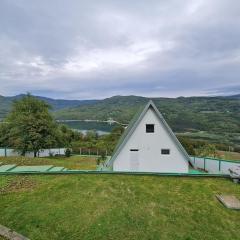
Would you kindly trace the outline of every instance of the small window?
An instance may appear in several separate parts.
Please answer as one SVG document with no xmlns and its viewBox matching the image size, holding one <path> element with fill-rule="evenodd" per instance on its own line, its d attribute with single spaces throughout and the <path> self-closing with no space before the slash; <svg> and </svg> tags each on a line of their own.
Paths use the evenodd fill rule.
<svg viewBox="0 0 240 240">
<path fill-rule="evenodd" d="M 146 124 L 146 133 L 153 133 L 154 131 L 154 124 Z"/>
<path fill-rule="evenodd" d="M 161 149 L 161 154 L 164 155 L 169 155 L 170 153 L 170 149 Z"/>
<path fill-rule="evenodd" d="M 130 149 L 130 151 L 140 151 L 137 149 Z"/>
</svg>

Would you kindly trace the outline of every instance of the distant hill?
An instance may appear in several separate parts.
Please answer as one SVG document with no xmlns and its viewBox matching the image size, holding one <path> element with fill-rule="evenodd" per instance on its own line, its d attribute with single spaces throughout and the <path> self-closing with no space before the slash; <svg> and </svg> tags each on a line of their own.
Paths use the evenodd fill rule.
<svg viewBox="0 0 240 240">
<path fill-rule="evenodd" d="M 238 95 L 225 96 L 225 98 L 238 99 L 240 99 L 240 94 L 236 94 Z"/>
<path fill-rule="evenodd" d="M 87 105 L 93 103 L 94 103 L 98 100 L 71 100 L 57 99 L 53 99 L 39 96 L 35 96 L 38 98 L 46 102 L 50 105 L 52 106 L 52 110 L 54 111 L 59 110 L 65 108 L 73 107 L 83 105 Z M 5 97 L 0 95 L 0 118 L 4 118 L 9 111 L 10 111 L 12 103 L 14 100 L 21 99 L 24 95 L 25 94 L 22 94 L 11 97 Z"/>
<path fill-rule="evenodd" d="M 230 139 L 232 144 L 240 145 L 240 95 L 233 95 L 235 96 L 205 97 L 189 97 L 167 98 L 152 98 L 158 108 L 162 113 L 169 124 L 175 132 L 179 132 L 187 134 L 190 133 L 193 138 L 195 137 L 194 133 L 198 139 L 201 134 L 201 139 L 207 139 L 211 138 L 217 142 L 226 142 Z M 52 99 L 38 96 L 38 98 L 43 100 L 51 105 L 53 116 L 57 119 L 74 119 L 79 120 L 90 119 L 107 120 L 109 117 L 122 123 L 128 123 L 134 115 L 149 99 L 141 96 L 116 96 L 100 100 L 70 100 Z M 10 111 L 12 102 L 17 99 L 21 98 L 24 95 L 20 95 L 13 97 L 6 97 L 0 96 L 0 118 L 3 118 Z"/>
<path fill-rule="evenodd" d="M 223 97 L 180 97 L 178 98 L 152 98 L 157 106 L 171 126 L 176 131 L 198 130 L 212 132 L 225 132 L 240 133 L 240 99 Z M 123 123 L 128 123 L 133 116 L 138 110 L 142 106 L 149 100 L 148 98 L 135 96 L 116 96 L 102 100 L 99 100 L 94 103 L 79 106 L 66 109 L 62 109 L 54 112 L 55 119 L 94 119 L 105 120 L 111 117 L 113 119 Z"/>
</svg>

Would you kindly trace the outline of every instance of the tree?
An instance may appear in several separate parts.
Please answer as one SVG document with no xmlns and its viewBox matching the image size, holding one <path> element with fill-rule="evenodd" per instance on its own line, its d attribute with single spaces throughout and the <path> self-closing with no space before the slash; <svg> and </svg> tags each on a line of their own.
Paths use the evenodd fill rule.
<svg viewBox="0 0 240 240">
<path fill-rule="evenodd" d="M 193 144 L 191 140 L 186 138 L 182 136 L 177 136 L 178 140 L 180 141 L 184 148 L 187 152 L 189 155 L 195 155 L 195 152 Z"/>
<path fill-rule="evenodd" d="M 196 154 L 197 152 L 197 156 L 206 157 L 219 157 L 216 149 L 215 145 L 211 144 L 205 144 L 205 145 L 201 147 L 198 150 L 197 148 Z"/>
<path fill-rule="evenodd" d="M 33 151 L 34 153 L 34 157 L 36 157 L 38 152 L 44 148 L 48 148 L 55 144 L 57 140 L 57 124 L 53 119 L 49 112 L 50 106 L 43 101 L 37 99 L 29 94 L 13 103 L 12 110 L 9 114 L 6 119 L 5 131 L 7 130 L 8 141 L 9 146 L 13 147 L 23 155 L 28 152 Z"/>
</svg>

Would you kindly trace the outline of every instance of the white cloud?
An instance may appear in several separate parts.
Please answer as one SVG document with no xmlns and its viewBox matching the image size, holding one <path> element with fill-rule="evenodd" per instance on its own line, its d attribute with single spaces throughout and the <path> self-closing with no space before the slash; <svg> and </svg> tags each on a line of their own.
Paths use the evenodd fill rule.
<svg viewBox="0 0 240 240">
<path fill-rule="evenodd" d="M 240 38 L 240 3 L 236 1 L 230 5 L 228 0 L 188 0 L 183 2 L 178 0 L 162 1 L 152 0 L 143 2 L 135 1 L 114 1 L 108 0 L 88 2 L 84 1 L 73 1 L 69 2 L 53 0 L 31 1 L 27 3 L 23 1 L 3 0 L 0 3 L 0 94 L 15 94 L 26 91 L 51 96 L 75 98 L 95 98 L 109 96 L 116 94 L 133 94 L 175 96 L 180 95 L 207 94 L 209 89 L 218 87 L 237 85 L 239 81 L 240 70 L 239 66 Z"/>
</svg>

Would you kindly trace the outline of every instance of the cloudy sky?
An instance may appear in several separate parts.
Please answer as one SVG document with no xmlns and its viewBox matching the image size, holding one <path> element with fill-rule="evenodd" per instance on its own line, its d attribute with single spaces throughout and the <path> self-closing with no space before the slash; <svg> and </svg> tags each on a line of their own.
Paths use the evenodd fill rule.
<svg viewBox="0 0 240 240">
<path fill-rule="evenodd" d="M 0 95 L 13 95 L 29 91 L 33 94 L 56 98 L 81 99 L 97 99 L 117 95 L 166 96 L 170 97 L 181 96 L 233 94 L 240 93 L 240 0 L 143 0 L 85 0 L 0 0 Z"/>
</svg>

